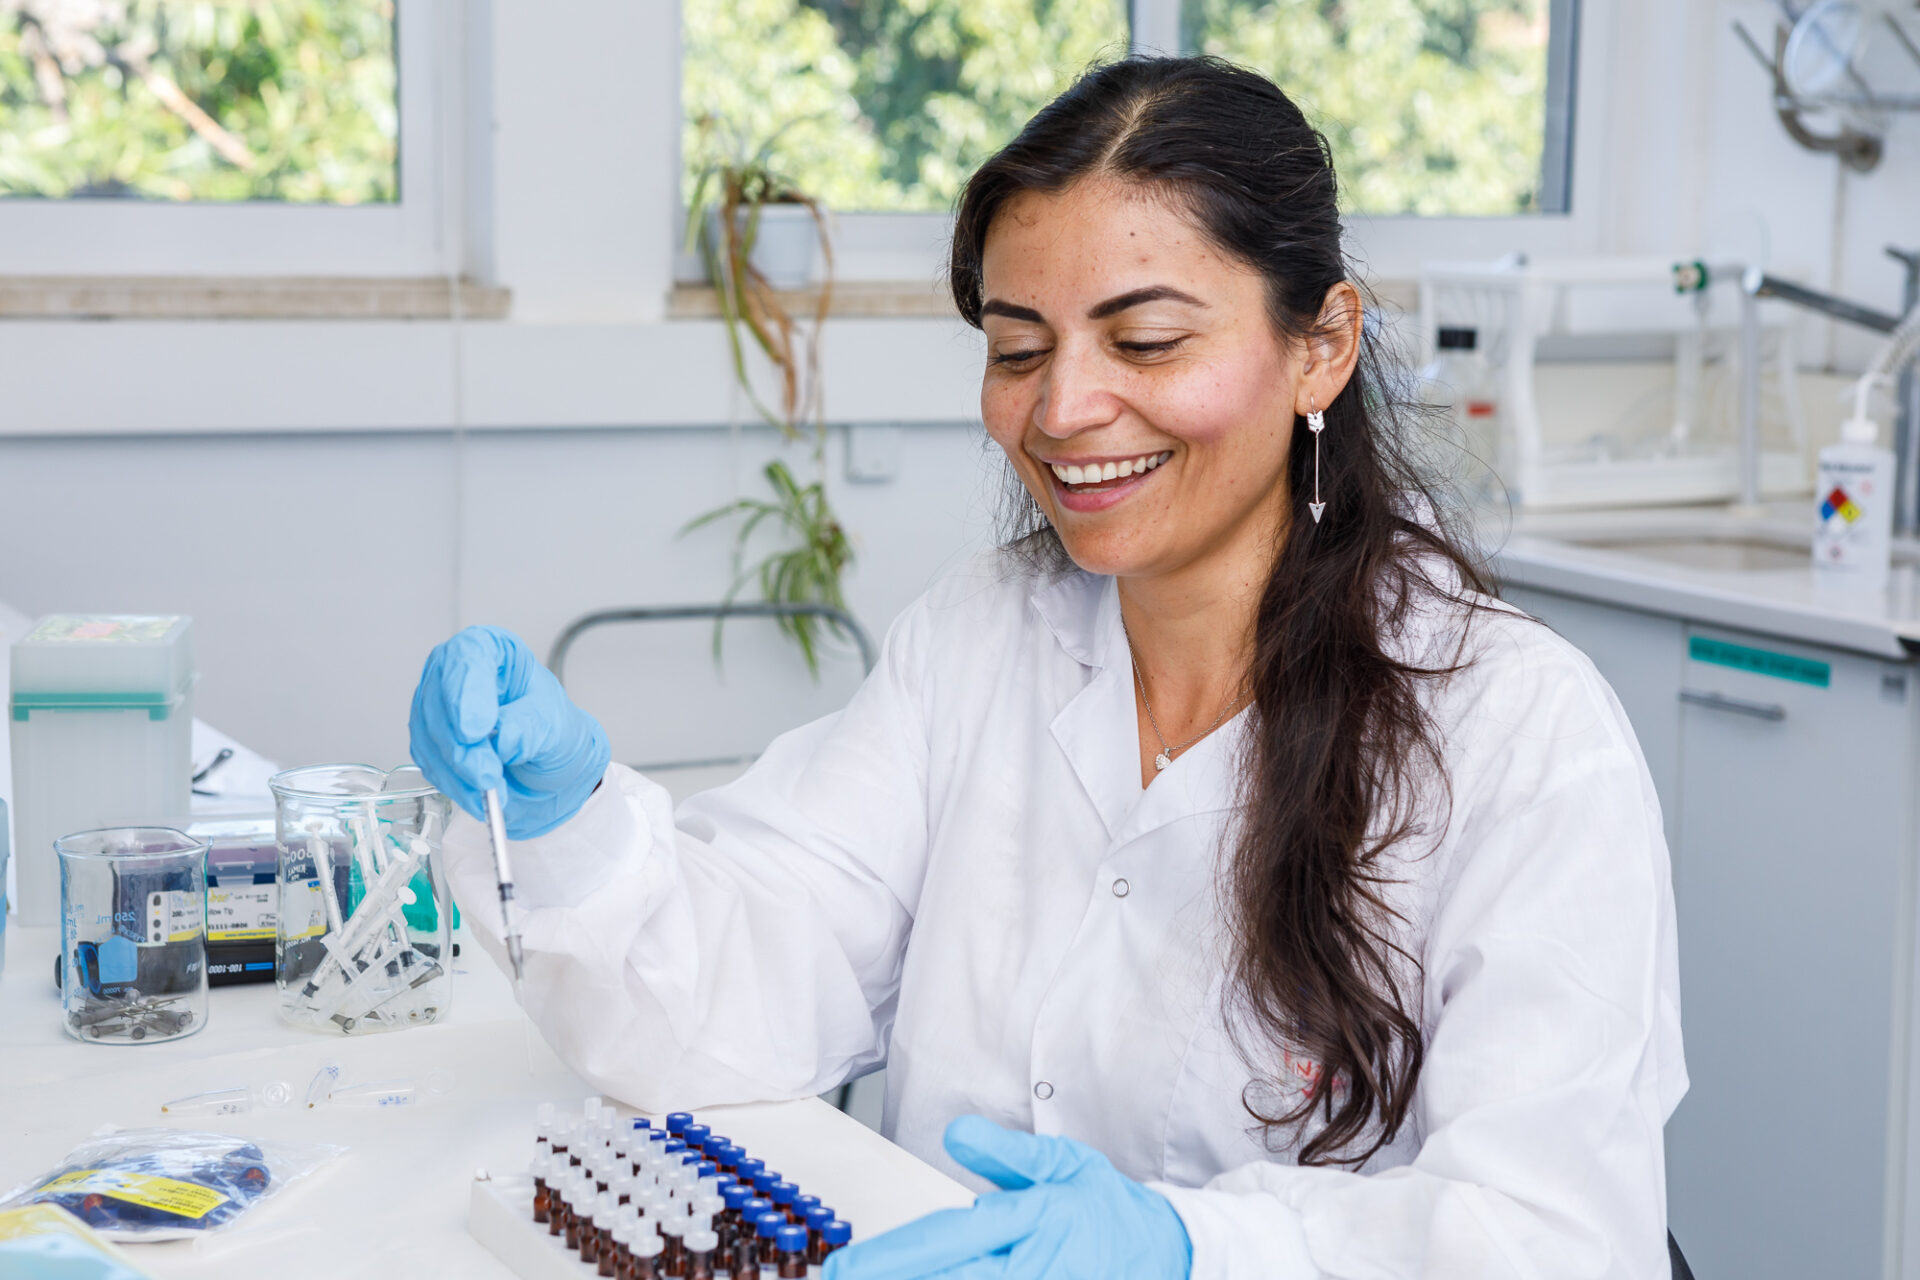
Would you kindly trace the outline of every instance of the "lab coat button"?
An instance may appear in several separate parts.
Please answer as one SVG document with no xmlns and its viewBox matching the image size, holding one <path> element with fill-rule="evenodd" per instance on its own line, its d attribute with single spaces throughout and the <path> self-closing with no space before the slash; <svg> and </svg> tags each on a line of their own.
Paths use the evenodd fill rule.
<svg viewBox="0 0 1920 1280">
<path fill-rule="evenodd" d="M 1053 1087 L 1049 1082 L 1042 1080 L 1035 1084 L 1033 1090 L 1035 1097 L 1043 1101 L 1050 1099 L 1054 1092 Z"/>
<path fill-rule="evenodd" d="M 1130 883 L 1124 878 L 1114 880 L 1112 887 L 1112 892 L 1115 897 L 1124 898 L 1130 893 Z"/>
</svg>

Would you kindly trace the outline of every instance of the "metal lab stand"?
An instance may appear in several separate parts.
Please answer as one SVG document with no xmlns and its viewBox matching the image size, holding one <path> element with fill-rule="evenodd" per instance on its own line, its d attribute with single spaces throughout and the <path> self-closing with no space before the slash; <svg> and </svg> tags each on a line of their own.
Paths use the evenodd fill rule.
<svg viewBox="0 0 1920 1280">
<path fill-rule="evenodd" d="M 772 618 L 808 616 L 822 619 L 852 638 L 859 650 L 864 673 L 870 674 L 877 661 L 877 651 L 868 633 L 849 612 L 827 605 L 804 603 L 730 603 L 724 604 L 632 607 L 601 610 L 578 617 L 563 629 L 550 651 L 548 667 L 564 686 L 565 661 L 572 646 L 587 631 L 612 624 L 749 617 Z M 754 754 L 633 765 L 641 773 L 728 766 L 745 766 L 758 757 Z M 852 1095 L 853 1083 L 849 1081 L 827 1096 L 836 1108 L 845 1112 Z"/>
</svg>

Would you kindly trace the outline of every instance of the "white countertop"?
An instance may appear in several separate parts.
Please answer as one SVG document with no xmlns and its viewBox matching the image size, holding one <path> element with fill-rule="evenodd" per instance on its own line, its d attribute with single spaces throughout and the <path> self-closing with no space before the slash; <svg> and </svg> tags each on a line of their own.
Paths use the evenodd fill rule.
<svg viewBox="0 0 1920 1280">
<path fill-rule="evenodd" d="M 203 1128 L 255 1138 L 342 1144 L 348 1153 L 244 1215 L 232 1228 L 200 1239 L 132 1247 L 135 1260 L 158 1277 L 299 1279 L 377 1274 L 498 1279 L 512 1274 L 468 1234 L 465 1221 L 474 1169 L 523 1172 L 532 1152 L 532 1116 L 539 1101 L 575 1108 L 591 1091 L 560 1064 L 517 1010 L 506 977 L 470 943 L 456 964 L 450 1014 L 437 1025 L 358 1038 L 306 1032 L 278 1021 L 272 983 L 212 989 L 208 1026 L 197 1035 L 160 1045 L 115 1046 L 78 1043 L 63 1032 L 50 972 L 58 935 L 51 929 L 16 928 L 9 939 L 6 971 L 0 978 L 0 1191 L 50 1171 L 98 1126 Z M 862 1239 L 934 1209 L 971 1204 L 967 1189 L 821 1102 L 805 1101 L 706 1109 L 700 1117 L 836 1209 Z M 341 1084 L 425 1078 L 429 1071 L 445 1072 L 450 1089 L 413 1107 L 378 1110 L 300 1104 L 309 1080 L 327 1062 L 341 1067 Z M 296 1094 L 292 1107 L 213 1119 L 163 1118 L 160 1104 L 192 1093 L 285 1080 Z"/>
<path fill-rule="evenodd" d="M 1504 583 L 1572 595 L 1651 612 L 1901 660 L 1920 656 L 1920 546 L 1898 542 L 1892 575 L 1885 589 L 1867 592 L 1835 591 L 1816 582 L 1809 552 L 1799 564 L 1792 548 L 1808 546 L 1813 520 L 1806 501 L 1770 505 L 1754 515 L 1736 515 L 1726 507 L 1646 508 L 1582 512 L 1526 512 L 1502 521 L 1483 520 L 1482 535 L 1497 574 Z M 1633 551 L 1635 542 L 1720 544 L 1759 542 L 1778 549 L 1757 567 L 1719 568 L 1684 564 Z"/>
</svg>

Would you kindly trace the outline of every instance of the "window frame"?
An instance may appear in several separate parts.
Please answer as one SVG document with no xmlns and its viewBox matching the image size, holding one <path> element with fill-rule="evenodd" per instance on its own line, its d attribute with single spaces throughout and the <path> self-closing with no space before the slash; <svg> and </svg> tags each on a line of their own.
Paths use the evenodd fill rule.
<svg viewBox="0 0 1920 1280">
<path fill-rule="evenodd" d="M 395 6 L 396 93 L 399 124 L 399 198 L 391 204 L 311 205 L 264 202 L 170 202 L 107 198 L 45 199 L 18 197 L 0 199 L 0 276 L 226 276 L 415 277 L 445 274 L 457 266 L 449 219 L 465 150 L 456 137 L 459 115 L 460 6 L 447 0 L 410 0 Z"/>
<path fill-rule="evenodd" d="M 1515 252 L 1536 256 L 1560 256 L 1594 252 L 1599 238 L 1591 198 L 1600 177 L 1596 163 L 1600 149 L 1584 132 L 1603 115 L 1591 98 L 1603 80 L 1599 73 L 1604 33 L 1592 7 L 1579 0 L 1550 0 L 1546 137 L 1542 188 L 1555 194 L 1540 212 L 1503 216 L 1347 215 L 1348 239 L 1355 254 L 1377 279 L 1412 279 L 1423 261 L 1493 259 Z M 942 271 L 953 224 L 951 213 L 833 212 L 836 279 L 848 283 L 902 283 L 918 287 Z M 1129 0 L 1132 52 L 1163 52 L 1179 48 L 1181 0 Z M 673 280 L 680 285 L 701 286 L 707 282 L 699 255 L 685 252 L 677 237 L 673 247 Z M 672 179 L 677 228 L 685 228 L 686 207 L 680 196 L 683 160 L 678 141 L 682 99 L 676 86 L 676 121 Z M 676 68 L 681 18 L 675 5 Z"/>
</svg>

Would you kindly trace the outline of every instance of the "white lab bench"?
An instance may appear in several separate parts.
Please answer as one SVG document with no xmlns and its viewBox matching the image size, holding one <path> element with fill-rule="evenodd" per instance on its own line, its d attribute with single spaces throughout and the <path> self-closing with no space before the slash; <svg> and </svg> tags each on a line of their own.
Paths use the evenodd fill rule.
<svg viewBox="0 0 1920 1280">
<path fill-rule="evenodd" d="M 56 930 L 14 929 L 0 991 L 0 1189 L 47 1172 L 99 1125 L 208 1129 L 250 1137 L 342 1145 L 347 1154 L 246 1214 L 232 1228 L 198 1240 L 136 1246 L 133 1258 L 158 1278 L 297 1280 L 380 1274 L 481 1279 L 513 1274 L 469 1235 L 466 1224 L 471 1182 L 477 1168 L 522 1174 L 532 1153 L 534 1109 L 543 1100 L 574 1108 L 592 1091 L 562 1066 L 520 1014 L 504 974 L 469 941 L 456 961 L 450 1013 L 434 1026 L 359 1037 L 329 1036 L 280 1023 L 272 983 L 213 989 L 208 1026 L 195 1036 L 163 1044 L 128 1046 L 79 1043 L 63 1032 L 51 972 Z M 830 1205 L 864 1238 L 936 1209 L 970 1204 L 967 1189 L 817 1099 L 706 1109 L 700 1116 Z M 416 1080 L 441 1072 L 448 1091 L 403 1108 L 303 1107 L 306 1085 L 323 1064 L 338 1064 L 342 1084 Z M 160 1104 L 198 1092 L 286 1081 L 295 1093 L 290 1107 L 214 1119 L 162 1117 Z"/>
<path fill-rule="evenodd" d="M 1886 593 L 1838 596 L 1817 587 L 1804 546 L 1812 518 L 1799 503 L 1754 519 L 1715 509 L 1604 512 L 1522 517 L 1494 559 L 1506 598 L 1545 621 L 1591 656 L 1630 716 L 1661 798 L 1673 861 L 1682 987 L 1682 1024 L 1691 1089 L 1667 1128 L 1671 1227 L 1700 1276 L 1920 1277 L 1920 1071 L 1915 1042 L 1917 795 L 1920 791 L 1920 622 L 1914 561 L 1900 564 Z"/>
</svg>

